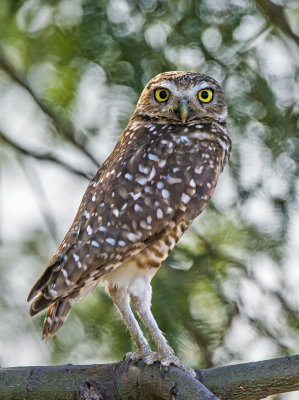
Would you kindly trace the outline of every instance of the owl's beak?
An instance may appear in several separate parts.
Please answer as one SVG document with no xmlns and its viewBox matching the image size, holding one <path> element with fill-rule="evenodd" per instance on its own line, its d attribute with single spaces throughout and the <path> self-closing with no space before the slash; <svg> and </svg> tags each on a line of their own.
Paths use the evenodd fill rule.
<svg viewBox="0 0 299 400">
<path fill-rule="evenodd" d="M 188 101 L 185 99 L 180 99 L 179 104 L 179 110 L 180 118 L 183 123 L 185 123 L 190 110 L 188 105 Z"/>
</svg>

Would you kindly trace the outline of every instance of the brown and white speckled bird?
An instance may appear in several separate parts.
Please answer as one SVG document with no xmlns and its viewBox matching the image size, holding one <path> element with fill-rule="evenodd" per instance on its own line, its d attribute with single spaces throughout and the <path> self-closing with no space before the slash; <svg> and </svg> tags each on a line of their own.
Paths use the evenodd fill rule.
<svg viewBox="0 0 299 400">
<path fill-rule="evenodd" d="M 165 369 L 172 363 L 194 376 L 194 371 L 187 367 L 173 354 L 151 312 L 151 280 L 173 247 L 195 217 L 199 215 L 213 194 L 218 178 L 230 154 L 231 142 L 226 125 L 227 112 L 224 93 L 217 81 L 201 73 L 176 71 L 159 74 L 150 81 L 143 91 L 133 115 L 111 154 L 103 164 L 89 184 L 73 223 L 57 251 L 32 289 L 27 300 L 33 300 L 29 314 L 34 315 L 48 307 L 43 329 L 43 339 L 50 339 L 62 325 L 75 302 L 86 295 L 99 282 L 104 282 L 111 298 L 119 310 L 137 346 L 137 353 L 127 353 L 127 359 L 133 360 L 144 359 L 148 365 L 158 360 Z M 130 301 L 137 310 L 157 345 L 158 352 L 152 352 L 130 308 Z"/>
</svg>

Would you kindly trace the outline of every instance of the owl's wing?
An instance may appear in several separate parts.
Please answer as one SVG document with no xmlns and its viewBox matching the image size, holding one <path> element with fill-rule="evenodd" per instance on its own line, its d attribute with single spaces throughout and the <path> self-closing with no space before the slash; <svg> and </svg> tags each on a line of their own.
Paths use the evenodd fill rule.
<svg viewBox="0 0 299 400">
<path fill-rule="evenodd" d="M 91 182 L 83 198 L 77 215 L 72 226 L 58 250 L 41 277 L 32 290 L 29 296 L 29 300 L 41 290 L 45 290 L 46 297 L 51 298 L 61 297 L 71 292 L 80 284 L 84 284 L 88 278 L 94 279 L 108 272 L 115 264 L 120 263 L 145 247 L 147 240 L 165 228 L 165 224 L 172 219 L 175 209 L 170 207 L 170 193 L 162 182 L 163 178 L 161 171 L 165 172 L 165 167 L 170 154 L 164 151 L 163 158 L 156 151 L 160 146 L 148 142 L 142 143 L 137 143 L 128 147 L 125 154 L 119 148 L 124 146 L 119 144 L 106 162 L 105 168 L 102 167 Z M 177 185 L 185 186 L 181 180 Z"/>
</svg>

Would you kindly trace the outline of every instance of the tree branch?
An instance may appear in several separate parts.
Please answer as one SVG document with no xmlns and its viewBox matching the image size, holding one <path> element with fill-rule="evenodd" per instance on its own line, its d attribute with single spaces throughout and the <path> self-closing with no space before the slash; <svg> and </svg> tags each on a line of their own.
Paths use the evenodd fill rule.
<svg viewBox="0 0 299 400">
<path fill-rule="evenodd" d="M 283 11 L 283 7 L 278 5 L 274 3 L 270 0 L 255 0 L 257 4 L 263 11 L 264 15 L 266 15 L 274 26 L 276 26 L 285 34 L 293 39 L 295 43 L 299 46 L 299 38 L 291 29 L 285 16 Z"/>
<path fill-rule="evenodd" d="M 89 400 L 93 399 L 104 400 L 165 400 L 218 400 L 235 400 L 247 400 L 260 399 L 275 394 L 299 390 L 299 355 L 286 357 L 251 363 L 240 364 L 196 371 L 198 381 L 175 367 L 171 367 L 162 379 L 158 364 L 140 369 L 139 366 L 131 366 L 127 369 L 125 362 L 99 365 L 67 365 L 63 366 L 0 368 L 0 400 L 11 400 L 21 398 L 27 400 L 40 399 Z"/>
<path fill-rule="evenodd" d="M 201 400 L 219 400 L 200 382 L 177 368 L 171 368 L 163 380 L 158 364 L 141 369 L 137 366 L 132 365 L 127 369 L 126 362 L 119 363 L 98 365 L 80 366 L 71 365 L 50 367 L 23 367 L 0 369 L 0 400 L 11 400 L 15 399 L 34 400 L 40 399 L 55 400 L 116 400 Z"/>
<path fill-rule="evenodd" d="M 83 144 L 78 142 L 74 135 L 70 126 L 64 122 L 60 121 L 54 111 L 48 107 L 46 105 L 34 92 L 27 82 L 19 76 L 16 73 L 13 69 L 4 58 L 0 52 L 0 68 L 6 72 L 12 80 L 26 90 L 34 101 L 42 111 L 45 114 L 49 117 L 51 121 L 57 132 L 71 143 L 82 152 L 98 167 L 99 165 L 97 161 L 93 156 L 83 145 Z"/>
<path fill-rule="evenodd" d="M 39 153 L 33 150 L 30 150 L 25 148 L 19 144 L 18 144 L 11 139 L 7 137 L 4 133 L 0 131 L 0 142 L 1 140 L 22 154 L 26 155 L 39 160 L 46 161 L 50 161 L 55 163 L 61 166 L 65 169 L 75 174 L 85 178 L 89 180 L 91 179 L 92 175 L 84 172 L 71 166 L 64 162 L 65 161 L 60 160 L 49 153 Z"/>
<path fill-rule="evenodd" d="M 247 400 L 262 399 L 271 395 L 299 390 L 299 355 L 295 355 L 268 360 L 221 367 L 204 370 L 199 370 L 198 378 L 212 391 L 223 400 Z"/>
</svg>

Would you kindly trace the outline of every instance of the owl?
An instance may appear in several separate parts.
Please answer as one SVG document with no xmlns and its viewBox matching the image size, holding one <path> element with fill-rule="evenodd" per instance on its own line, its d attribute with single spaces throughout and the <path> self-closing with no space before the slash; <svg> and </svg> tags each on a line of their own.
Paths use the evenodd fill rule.
<svg viewBox="0 0 299 400">
<path fill-rule="evenodd" d="M 29 293 L 28 301 L 33 300 L 30 310 L 32 316 L 47 308 L 43 329 L 43 339 L 49 340 L 63 324 L 76 301 L 83 298 L 100 282 L 104 284 L 109 295 L 119 311 L 137 346 L 137 351 L 126 355 L 128 362 L 136 362 L 141 358 L 148 366 L 158 361 L 165 371 L 171 363 L 195 377 L 195 372 L 183 364 L 174 354 L 159 328 L 151 311 L 151 281 L 178 240 L 191 223 L 202 211 L 213 194 L 219 176 L 230 154 L 231 144 L 230 136 L 226 126 L 227 111 L 224 94 L 218 82 L 209 76 L 194 72 L 173 71 L 160 74 L 150 80 L 143 91 L 128 125 L 120 137 L 114 149 L 90 182 L 84 195 L 75 219 L 57 251 Z M 131 306 L 136 309 L 157 346 L 157 352 L 152 352 L 132 311 Z"/>
</svg>

